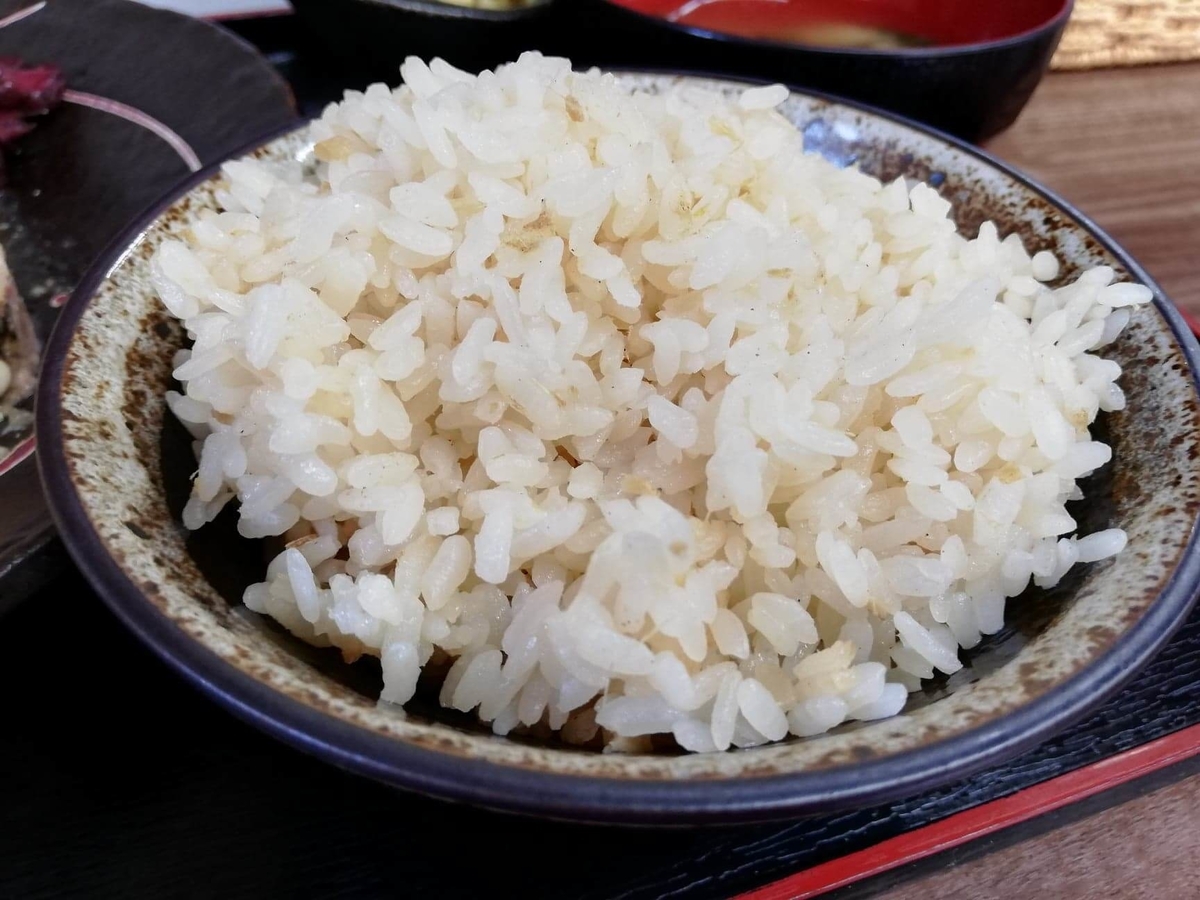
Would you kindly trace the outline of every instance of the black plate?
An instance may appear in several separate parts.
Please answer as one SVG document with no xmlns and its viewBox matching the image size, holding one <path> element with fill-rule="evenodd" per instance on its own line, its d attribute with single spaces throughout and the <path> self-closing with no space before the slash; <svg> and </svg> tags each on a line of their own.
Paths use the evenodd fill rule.
<svg viewBox="0 0 1200 900">
<path fill-rule="evenodd" d="M 0 242 L 43 341 L 48 337 L 60 304 L 101 251 L 135 216 L 190 173 L 296 118 L 290 87 L 252 46 L 216 26 L 126 0 L 0 0 L 0 57 L 16 56 L 31 64 L 48 63 L 63 69 L 70 92 L 63 106 L 38 121 L 36 129 L 6 152 L 8 183 L 0 192 Z M 18 600 L 53 570 L 52 525 L 42 500 L 30 437 L 0 464 L 0 609 Z"/>
<path fill-rule="evenodd" d="M 486 10 L 433 0 L 292 0 L 292 5 L 314 35 L 343 63 L 370 67 L 372 80 L 396 81 L 396 71 L 407 55 L 417 55 L 426 60 L 439 56 L 453 64 L 475 71 L 513 61 L 523 50 L 562 52 L 562 33 L 568 26 L 562 10 L 574 6 L 577 0 L 536 0 L 527 6 L 501 10 Z"/>
</svg>

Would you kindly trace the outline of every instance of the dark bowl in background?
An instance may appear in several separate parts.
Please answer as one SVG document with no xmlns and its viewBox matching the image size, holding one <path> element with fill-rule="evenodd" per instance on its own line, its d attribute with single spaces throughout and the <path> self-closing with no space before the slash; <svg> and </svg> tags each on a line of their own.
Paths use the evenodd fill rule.
<svg viewBox="0 0 1200 900">
<path fill-rule="evenodd" d="M 1048 67 L 1072 9 L 1074 0 L 739 0 L 575 0 L 571 5 L 587 20 L 578 37 L 577 61 L 668 67 L 745 76 L 828 92 L 899 113 L 976 143 L 1004 130 L 1016 119 Z M 926 39 L 929 45 L 891 49 L 861 49 L 785 42 L 781 37 L 787 27 L 831 23 L 878 27 Z M 670 20 L 690 8 L 681 22 Z"/>
<path fill-rule="evenodd" d="M 543 49 L 550 11 L 556 0 L 541 0 L 527 7 L 509 10 L 483 10 L 430 0 L 292 0 L 292 6 L 309 29 L 334 53 L 346 61 L 394 84 L 398 79 L 394 72 L 407 55 L 415 55 L 427 60 L 439 56 L 454 65 L 474 71 L 493 67 L 512 60 L 524 50 Z"/>
<path fill-rule="evenodd" d="M 363 77 L 396 82 L 395 70 L 406 56 L 439 57 L 474 72 L 510 61 L 527 49 L 568 56 L 578 65 L 731 75 L 819 90 L 896 112 L 976 143 L 1001 131 L 1014 121 L 1045 72 L 1071 12 L 1073 0 L 709 0 L 541 0 L 530 7 L 505 11 L 480 10 L 431 0 L 293 0 L 293 5 L 314 36 L 339 57 L 367 71 Z M 790 43 L 781 38 L 788 26 L 828 22 L 880 27 L 927 39 L 927 46 L 877 50 Z M 691 8 L 685 23 L 670 18 Z"/>
</svg>

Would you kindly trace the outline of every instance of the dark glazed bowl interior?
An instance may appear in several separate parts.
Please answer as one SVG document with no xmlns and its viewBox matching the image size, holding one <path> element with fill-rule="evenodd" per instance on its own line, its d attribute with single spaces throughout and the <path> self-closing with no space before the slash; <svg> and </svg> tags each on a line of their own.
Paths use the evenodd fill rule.
<svg viewBox="0 0 1200 900">
<path fill-rule="evenodd" d="M 770 0 L 579 0 L 590 37 L 578 41 L 575 56 L 594 63 L 671 68 L 737 75 L 833 93 L 896 112 L 976 143 L 1008 128 L 1026 104 L 1048 66 L 1070 13 L 1073 0 Z M 788 42 L 788 33 L 829 24 L 877 28 L 924 40 L 928 45 L 888 49 L 866 49 Z"/>
<path fill-rule="evenodd" d="M 240 605 L 240 592 L 266 568 L 261 546 L 236 538 L 231 512 L 198 534 L 185 534 L 177 520 L 194 464 L 185 432 L 164 413 L 163 393 L 171 386 L 171 356 L 184 337 L 149 289 L 148 261 L 155 247 L 215 201 L 212 171 L 191 182 L 112 247 L 72 299 L 52 340 L 38 404 L 42 472 L 57 522 L 72 554 L 111 608 L 170 665 L 234 713 L 304 750 L 393 785 L 499 808 L 572 819 L 645 823 L 732 822 L 779 818 L 879 803 L 953 781 L 1012 756 L 1072 722 L 1116 690 L 1171 636 L 1193 604 L 1200 566 L 1193 530 L 1200 507 L 1200 416 L 1194 365 L 1200 350 L 1171 305 L 1144 272 L 1080 213 L 986 155 L 912 125 L 825 98 L 796 94 L 782 108 L 804 133 L 809 149 L 889 180 L 901 175 L 927 181 L 954 203 L 958 228 L 972 235 L 984 219 L 1060 256 L 1066 278 L 1099 263 L 1155 289 L 1156 305 L 1137 310 L 1125 335 L 1105 353 L 1123 365 L 1128 409 L 1103 419 L 1101 436 L 1114 448 L 1113 462 L 1083 486 L 1087 498 L 1073 509 L 1083 531 L 1119 525 L 1129 533 L 1129 545 L 1117 559 L 1079 568 L 1052 592 L 1029 592 L 1009 602 L 1006 629 L 967 656 L 962 673 L 927 683 L 897 718 L 842 727 L 822 736 L 722 754 L 606 754 L 523 738 L 496 738 L 469 718 L 441 709 L 426 690 L 404 711 L 376 704 L 380 677 L 374 664 L 345 665 L 337 654 L 311 649 Z M 294 132 L 258 150 L 266 159 L 304 158 L 304 136 Z M 674 77 L 630 76 L 648 90 L 663 89 Z M 707 82 L 721 91 L 741 90 L 730 82 Z"/>
</svg>

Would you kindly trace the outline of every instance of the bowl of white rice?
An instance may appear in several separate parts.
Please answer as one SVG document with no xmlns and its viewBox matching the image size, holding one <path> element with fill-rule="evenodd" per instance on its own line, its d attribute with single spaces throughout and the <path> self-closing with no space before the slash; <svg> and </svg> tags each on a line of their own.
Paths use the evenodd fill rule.
<svg viewBox="0 0 1200 900">
<path fill-rule="evenodd" d="M 1200 502 L 1195 341 L 1147 274 L 1079 212 L 979 150 L 876 111 L 783 88 L 677 76 L 573 72 L 568 61 L 532 54 L 480 76 L 410 58 L 401 85 L 349 92 L 318 119 L 190 181 L 116 243 L 73 298 L 51 343 L 38 407 L 42 473 L 66 545 L 114 611 L 170 664 L 235 713 L 302 749 L 389 784 L 499 808 L 567 818 L 650 823 L 759 820 L 880 802 L 958 779 L 1030 747 L 1108 697 L 1166 640 L 1191 609 L 1200 564 L 1191 540 Z"/>
</svg>

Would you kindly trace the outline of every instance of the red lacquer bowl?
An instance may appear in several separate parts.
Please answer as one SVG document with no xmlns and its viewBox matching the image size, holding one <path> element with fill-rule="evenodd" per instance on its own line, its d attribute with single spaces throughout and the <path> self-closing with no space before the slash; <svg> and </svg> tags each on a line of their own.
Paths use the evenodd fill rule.
<svg viewBox="0 0 1200 900">
<path fill-rule="evenodd" d="M 623 0 L 590 0 L 599 22 L 609 22 L 610 36 L 589 43 L 604 43 L 631 63 L 672 66 L 773 80 L 854 98 L 909 116 L 971 140 L 982 140 L 1008 126 L 1018 115 L 1044 73 L 1071 12 L 1071 0 Z"/>
</svg>

